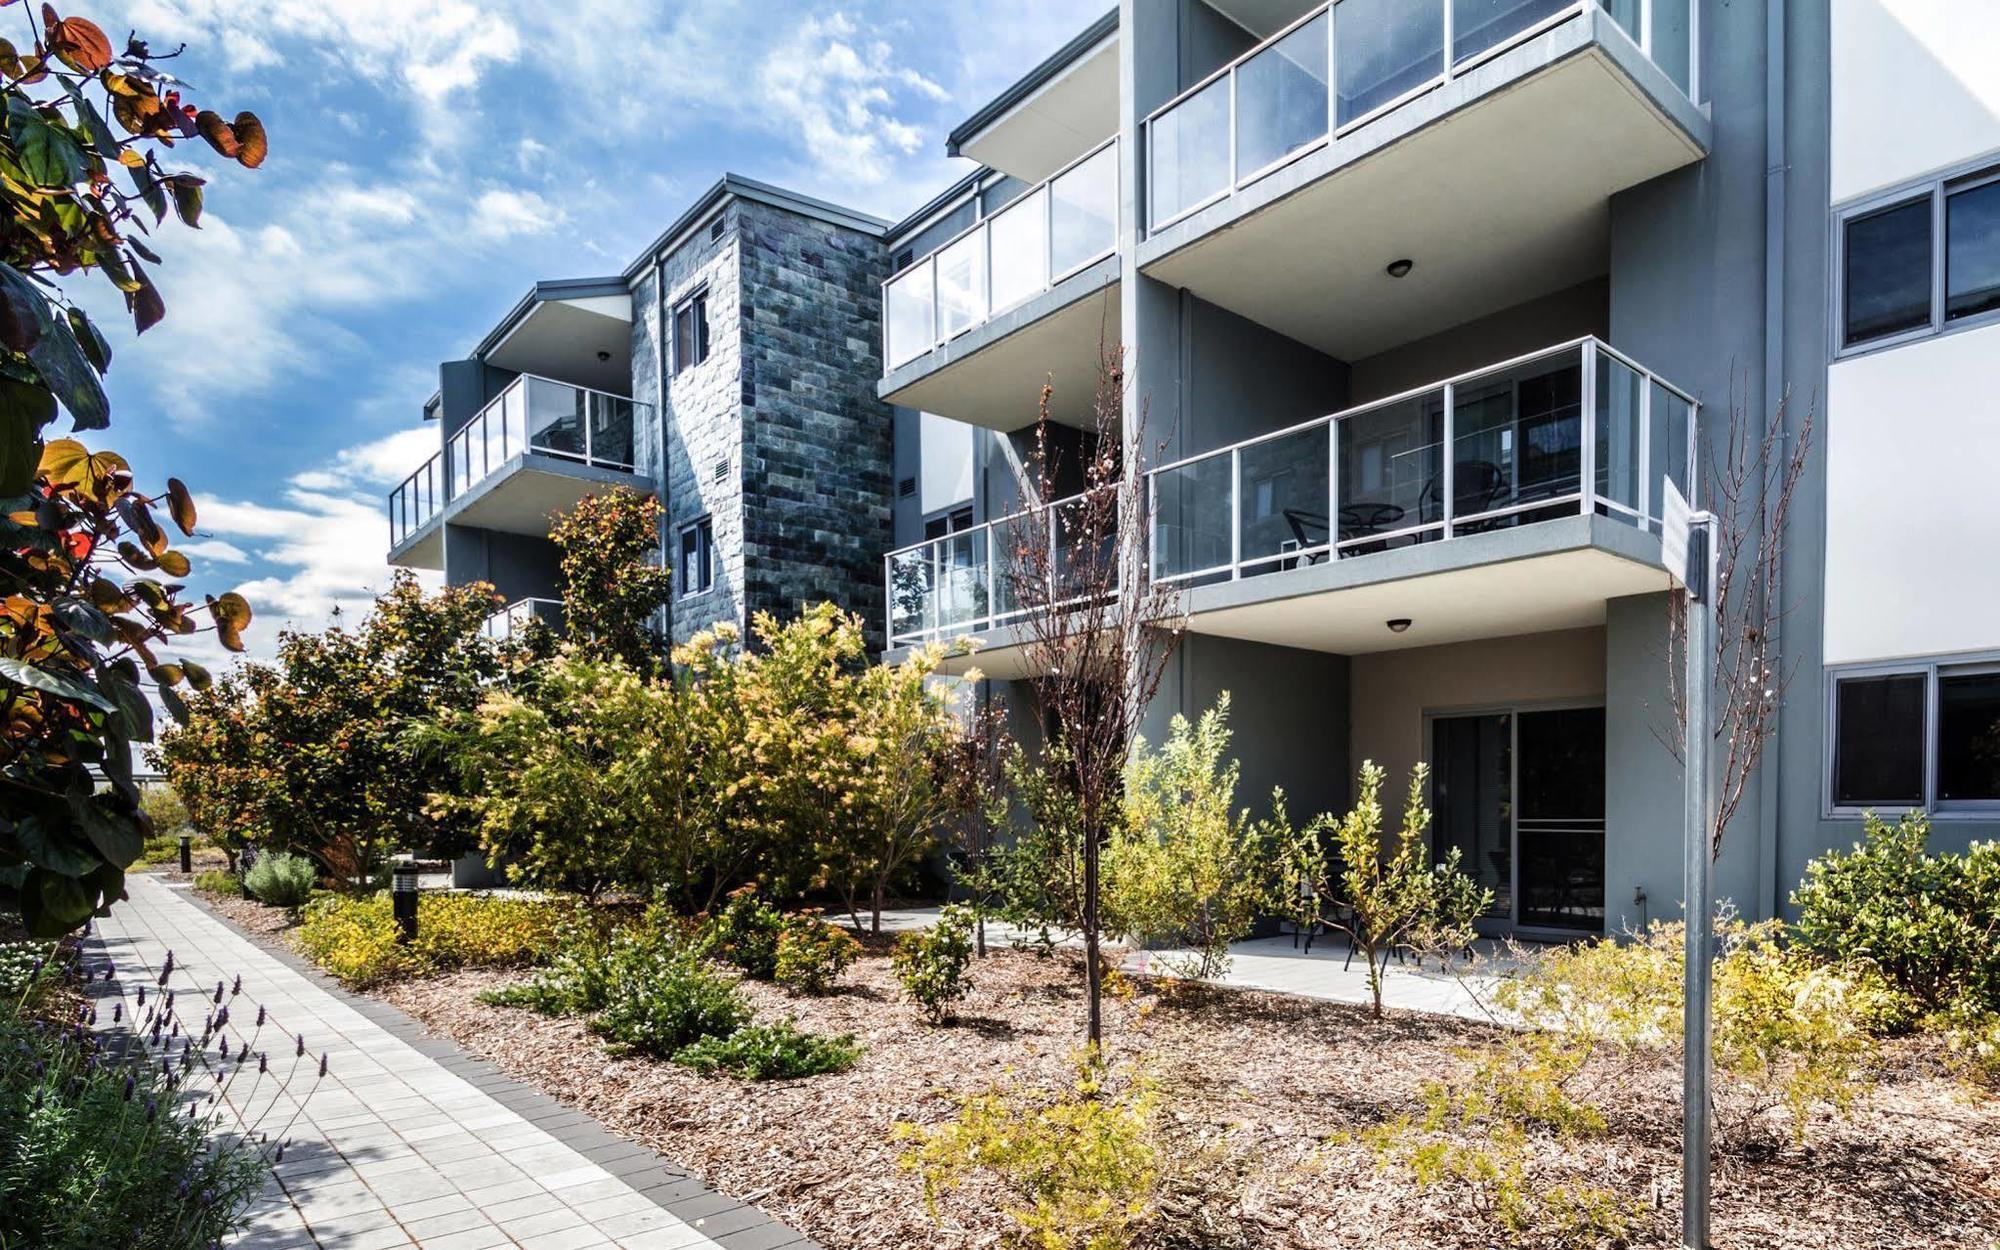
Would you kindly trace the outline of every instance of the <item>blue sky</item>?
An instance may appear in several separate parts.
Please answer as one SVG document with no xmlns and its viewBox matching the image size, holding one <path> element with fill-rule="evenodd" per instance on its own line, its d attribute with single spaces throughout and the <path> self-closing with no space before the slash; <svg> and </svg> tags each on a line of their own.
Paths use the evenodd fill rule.
<svg viewBox="0 0 2000 1250">
<path fill-rule="evenodd" d="M 176 70 L 205 108 L 257 111 L 270 131 L 271 159 L 257 172 L 225 167 L 199 143 L 176 148 L 185 165 L 211 178 L 202 230 L 168 229 L 156 240 L 168 319 L 138 341 L 106 288 L 83 301 L 113 333 L 113 428 L 90 441 L 125 452 L 143 483 L 180 475 L 197 494 L 204 537 L 194 544 L 196 592 L 241 588 L 257 612 L 252 651 L 267 654 L 280 627 L 322 625 L 335 605 L 354 612 L 388 579 L 383 494 L 436 447 L 436 432 L 419 418 L 441 360 L 462 356 L 535 279 L 615 273 L 726 169 L 897 219 L 971 167 L 944 157 L 944 133 L 1108 7 L 1102 2 L 881 0 L 836 4 L 780 0 L 104 0 L 63 9 L 97 19 L 116 40 L 133 28 L 158 50 L 188 44 Z"/>
</svg>

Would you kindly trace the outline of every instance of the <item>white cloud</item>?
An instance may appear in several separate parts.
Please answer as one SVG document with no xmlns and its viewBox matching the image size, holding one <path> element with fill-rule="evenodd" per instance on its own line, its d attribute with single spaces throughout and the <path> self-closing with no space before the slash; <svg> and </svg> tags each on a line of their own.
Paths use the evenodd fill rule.
<svg viewBox="0 0 2000 1250">
<path fill-rule="evenodd" d="M 500 239 L 512 236 L 544 233 L 563 222 L 565 213 L 535 192 L 504 189 L 489 189 L 481 194 L 471 207 L 470 224 L 473 231 L 483 238 Z"/>
<path fill-rule="evenodd" d="M 824 18 L 810 17 L 765 59 L 758 73 L 757 103 L 790 122 L 811 163 L 844 179 L 865 185 L 883 182 L 892 173 L 892 162 L 921 150 L 929 138 L 920 127 L 902 119 L 896 110 L 912 96 L 932 104 L 949 98 L 943 87 L 897 61 L 895 51 L 887 41 L 860 37 L 855 21 L 842 12 Z"/>
<path fill-rule="evenodd" d="M 217 538 L 179 544 L 178 549 L 184 554 L 201 561 L 226 564 L 239 564 L 248 562 L 249 555 L 234 544 Z"/>
</svg>

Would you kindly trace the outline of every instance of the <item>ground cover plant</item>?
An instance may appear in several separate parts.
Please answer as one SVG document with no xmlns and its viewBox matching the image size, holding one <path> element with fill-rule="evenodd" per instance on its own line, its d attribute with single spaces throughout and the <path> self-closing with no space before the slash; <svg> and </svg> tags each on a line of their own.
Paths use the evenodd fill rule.
<svg viewBox="0 0 2000 1250">
<path fill-rule="evenodd" d="M 571 906 L 565 901 L 432 891 L 420 895 L 417 938 L 407 945 L 400 944 L 390 896 L 387 891 L 365 896 L 327 895 L 306 906 L 294 937 L 301 951 L 330 973 L 349 985 L 364 985 L 390 977 L 414 975 L 465 966 L 524 966 L 541 961 L 554 949 L 560 924 Z"/>
</svg>

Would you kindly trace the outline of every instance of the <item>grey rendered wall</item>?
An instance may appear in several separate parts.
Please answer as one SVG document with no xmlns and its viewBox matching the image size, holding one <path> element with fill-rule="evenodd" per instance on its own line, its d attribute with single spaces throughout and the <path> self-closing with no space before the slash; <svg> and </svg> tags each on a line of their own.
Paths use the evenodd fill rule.
<svg viewBox="0 0 2000 1250">
<path fill-rule="evenodd" d="M 1180 428 L 1172 433 L 1178 455 L 1196 454 L 1336 411 L 1348 403 L 1349 368 L 1343 362 L 1183 291 L 1179 293 L 1183 376 L 1186 380 Z"/>
<path fill-rule="evenodd" d="M 1232 753 L 1242 767 L 1236 800 L 1260 816 L 1268 813 L 1273 786 L 1284 788 L 1289 814 L 1300 823 L 1321 812 L 1342 812 L 1348 803 L 1349 739 L 1348 727 L 1349 660 L 1344 656 L 1190 633 L 1182 639 L 1141 728 L 1147 741 L 1156 745 L 1164 739 L 1174 714 L 1195 718 L 1213 706 L 1225 690 L 1231 698 Z"/>
<path fill-rule="evenodd" d="M 1349 404 L 1359 404 L 1398 393 L 1587 334 L 1605 336 L 1609 331 L 1609 283 L 1598 278 L 1352 363 Z"/>
<path fill-rule="evenodd" d="M 445 559 L 451 585 L 463 585 L 477 581 L 489 582 L 507 604 L 527 597 L 560 598 L 559 554 L 554 544 L 542 538 L 451 524 L 444 526 Z"/>
<path fill-rule="evenodd" d="M 741 476 L 746 494 L 741 560 L 744 608 L 790 614 L 807 602 L 828 598 L 861 615 L 871 631 L 870 649 L 879 649 L 884 596 L 880 559 L 892 540 L 892 411 L 874 392 L 880 374 L 880 286 L 887 273 L 887 256 L 879 237 L 740 200 L 731 211 L 737 215 L 744 308 L 740 396 L 743 410 Z"/>
</svg>

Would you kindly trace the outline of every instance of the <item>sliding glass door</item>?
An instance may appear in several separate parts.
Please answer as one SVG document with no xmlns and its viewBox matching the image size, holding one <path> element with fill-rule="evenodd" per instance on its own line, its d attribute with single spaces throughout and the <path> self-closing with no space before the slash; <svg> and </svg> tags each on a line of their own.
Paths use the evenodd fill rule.
<svg viewBox="0 0 2000 1250">
<path fill-rule="evenodd" d="M 1454 847 L 1460 849 L 1463 867 L 1496 896 L 1491 918 L 1521 931 L 1600 932 L 1604 925 L 1605 743 L 1602 707 L 1536 710 L 1510 709 L 1474 714 L 1433 717 L 1431 723 L 1433 846 L 1440 857 Z"/>
</svg>

